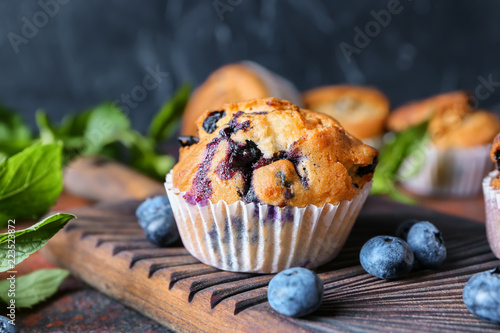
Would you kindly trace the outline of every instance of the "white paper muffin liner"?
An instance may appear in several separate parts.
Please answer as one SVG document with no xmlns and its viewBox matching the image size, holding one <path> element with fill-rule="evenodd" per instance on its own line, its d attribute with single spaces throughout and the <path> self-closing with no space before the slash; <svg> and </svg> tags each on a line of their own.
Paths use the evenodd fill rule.
<svg viewBox="0 0 500 333">
<path fill-rule="evenodd" d="M 309 268 L 314 268 L 332 260 L 341 250 L 370 191 L 372 182 L 365 184 L 358 195 L 350 201 L 343 201 L 336 205 L 326 204 L 322 207 L 311 205 L 301 208 L 288 206 L 281 208 L 264 204 L 248 203 L 241 201 L 230 204 L 221 201 L 214 204 L 210 202 L 205 206 L 189 204 L 183 197 L 185 193 L 173 187 L 171 173 L 168 173 L 165 185 L 183 244 L 192 255 L 205 264 L 227 271 L 265 273 L 275 273 L 288 268 L 299 266 Z"/>
<path fill-rule="evenodd" d="M 412 192 L 420 195 L 465 197 L 469 197 L 478 195 L 481 189 L 481 181 L 485 175 L 493 169 L 493 164 L 489 157 L 489 152 L 491 145 L 479 146 L 480 147 L 450 149 L 440 150 L 429 144 L 425 149 L 416 153 L 408 158 L 402 165 L 400 176 L 403 178 L 401 182 L 404 187 Z M 409 164 L 417 162 L 419 158 L 424 158 L 423 164 L 416 175 L 405 177 L 404 171 L 409 169 Z"/>
<path fill-rule="evenodd" d="M 490 186 L 492 180 L 498 175 L 498 171 L 492 171 L 484 179 L 482 183 L 484 197 L 486 216 L 486 228 L 488 240 L 491 249 L 497 258 L 500 258 L 500 191 L 495 189 Z"/>
</svg>

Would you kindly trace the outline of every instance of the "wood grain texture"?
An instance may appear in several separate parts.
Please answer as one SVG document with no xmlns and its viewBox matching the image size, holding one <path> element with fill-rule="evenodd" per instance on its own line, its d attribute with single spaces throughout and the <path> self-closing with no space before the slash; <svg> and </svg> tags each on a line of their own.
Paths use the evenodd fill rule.
<svg viewBox="0 0 500 333">
<path fill-rule="evenodd" d="M 325 285 L 325 299 L 318 311 L 302 319 L 290 318 L 276 313 L 267 302 L 267 284 L 273 275 L 243 274 L 223 271 L 204 265 L 191 256 L 181 245 L 170 248 L 157 248 L 147 242 L 133 214 L 138 203 L 134 201 L 111 205 L 103 204 L 89 208 L 78 208 L 73 211 L 78 217 L 44 247 L 45 255 L 60 266 L 68 268 L 76 275 L 100 291 L 120 301 L 172 329 L 180 331 L 233 332 L 407 332 L 417 331 L 438 332 L 477 332 L 498 331 L 500 326 L 481 321 L 468 312 L 462 301 L 463 286 L 472 274 L 490 269 L 500 264 L 490 251 L 483 226 L 464 219 L 441 214 L 416 207 L 403 206 L 378 199 L 369 198 L 341 254 L 330 263 L 316 270 Z M 388 282 L 376 278 L 366 273 L 359 264 L 359 251 L 363 243 L 374 235 L 393 234 L 398 223 L 409 218 L 430 220 L 442 230 L 448 250 L 448 258 L 439 270 L 418 269 L 402 280 Z"/>
</svg>

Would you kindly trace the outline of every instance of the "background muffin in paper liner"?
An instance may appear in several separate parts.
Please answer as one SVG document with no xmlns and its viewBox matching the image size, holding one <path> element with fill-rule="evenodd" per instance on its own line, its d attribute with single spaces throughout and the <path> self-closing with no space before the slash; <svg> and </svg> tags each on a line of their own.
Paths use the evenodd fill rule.
<svg viewBox="0 0 500 333">
<path fill-rule="evenodd" d="M 287 101 L 270 98 L 234 104 L 227 104 L 215 111 L 208 111 L 198 120 L 199 142 L 181 149 L 179 162 L 172 171 L 172 181 L 169 196 L 175 191 L 183 194 L 174 197 L 176 217 L 183 240 L 187 248 L 201 260 L 220 268 L 239 271 L 254 271 L 265 272 L 281 270 L 292 265 L 314 267 L 326 261 L 324 254 L 330 252 L 330 247 L 310 239 L 321 236 L 328 243 L 333 234 L 325 231 L 340 228 L 337 232 L 341 239 L 331 242 L 331 248 L 342 246 L 369 191 L 369 184 L 378 160 L 378 152 L 373 148 L 363 144 L 349 134 L 333 119 L 325 115 L 301 109 Z M 309 258 L 293 259 L 299 255 L 294 251 L 307 243 L 311 246 L 306 252 Z M 243 224 L 242 231 L 235 233 L 226 231 Z M 233 264 L 243 258 L 254 263 Z M 316 234 L 318 230 L 325 230 L 320 236 Z M 250 244 L 252 239 L 256 240 L 256 244 Z M 216 247 L 217 253 L 209 251 Z M 325 248 L 321 253 L 317 253 L 321 248 Z"/>
<path fill-rule="evenodd" d="M 402 185 L 413 192 L 422 195 L 468 197 L 478 195 L 481 190 L 481 180 L 493 167 L 488 155 L 491 140 L 500 130 L 500 122 L 495 114 L 480 110 L 474 110 L 469 103 L 470 99 L 466 93 L 458 91 L 439 95 L 420 101 L 408 103 L 394 111 L 389 118 L 388 127 L 394 130 L 402 130 L 428 120 L 427 133 L 429 140 L 426 146 L 415 153 L 421 155 L 421 166 L 418 172 L 410 177 L 402 177 Z M 417 159 L 411 155 L 402 165 L 402 171 L 408 169 L 408 165 Z"/>
</svg>

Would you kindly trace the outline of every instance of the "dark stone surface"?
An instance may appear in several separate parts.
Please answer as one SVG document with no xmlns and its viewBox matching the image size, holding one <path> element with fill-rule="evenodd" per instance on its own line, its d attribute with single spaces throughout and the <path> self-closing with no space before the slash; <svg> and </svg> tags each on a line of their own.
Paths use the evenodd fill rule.
<svg viewBox="0 0 500 333">
<path fill-rule="evenodd" d="M 196 85 L 203 81 L 209 73 L 225 63 L 248 59 L 254 60 L 292 80 L 302 90 L 324 84 L 343 82 L 376 85 L 388 94 L 394 105 L 436 93 L 460 88 L 474 90 L 489 79 L 500 83 L 500 21 L 498 17 L 500 2 L 492 0 L 478 2 L 465 0 L 419 1 L 401 0 L 399 6 L 392 7 L 395 0 L 372 1 L 364 0 L 344 2 L 320 0 L 305 1 L 295 0 L 243 0 L 171 1 L 91 0 L 84 1 L 64 0 L 42 0 L 0 1 L 0 101 L 21 111 L 27 121 L 34 125 L 34 109 L 44 108 L 54 120 L 67 113 L 79 111 L 105 100 L 117 100 L 126 107 L 135 127 L 143 131 L 154 113 L 182 82 L 189 81 Z M 368 24 L 373 36 L 348 63 L 340 47 L 342 42 L 355 46 L 356 27 L 364 31 Z M 480 87 L 481 107 L 500 110 L 499 86 L 490 85 L 490 91 Z M 371 11 L 377 12 L 395 8 L 386 27 L 374 25 L 375 19 Z M 157 67 L 161 73 L 159 85 L 152 79 L 143 80 Z M 135 94 L 135 99 L 125 100 L 130 94 Z"/>
<path fill-rule="evenodd" d="M 58 293 L 47 301 L 40 304 L 31 309 L 23 309 L 19 313 L 16 322 L 21 332 L 35 333 L 40 332 L 133 332 L 156 333 L 167 333 L 172 331 L 145 317 L 133 310 L 87 286 L 84 282 L 70 276 L 60 287 Z"/>
</svg>

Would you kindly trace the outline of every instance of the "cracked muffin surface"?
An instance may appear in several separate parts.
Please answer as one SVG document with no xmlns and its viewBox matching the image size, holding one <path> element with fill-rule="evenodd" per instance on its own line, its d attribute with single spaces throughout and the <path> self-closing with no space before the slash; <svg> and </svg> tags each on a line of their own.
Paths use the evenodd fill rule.
<svg viewBox="0 0 500 333">
<path fill-rule="evenodd" d="M 452 107 L 440 110 L 434 116 L 429 122 L 428 131 L 434 145 L 439 148 L 466 147 L 472 147 L 486 145 L 490 143 L 491 141 L 500 130 L 500 122 L 498 118 L 495 114 L 481 110 L 476 111 L 465 105 L 455 105 Z"/>
<path fill-rule="evenodd" d="M 366 145 L 345 131 L 337 121 L 327 115 L 302 109 L 287 101 L 271 98 L 224 105 L 216 110 L 206 111 L 197 121 L 199 141 L 189 140 L 191 144 L 181 148 L 179 161 L 173 169 L 173 185 L 181 191 L 187 193 L 183 196 L 191 204 L 207 205 L 209 199 L 213 203 L 223 200 L 228 204 L 239 200 L 267 204 L 280 207 L 289 206 L 304 207 L 309 204 L 320 206 L 326 203 L 336 204 L 343 200 L 351 200 L 372 177 L 378 158 L 378 150 Z"/>
</svg>

